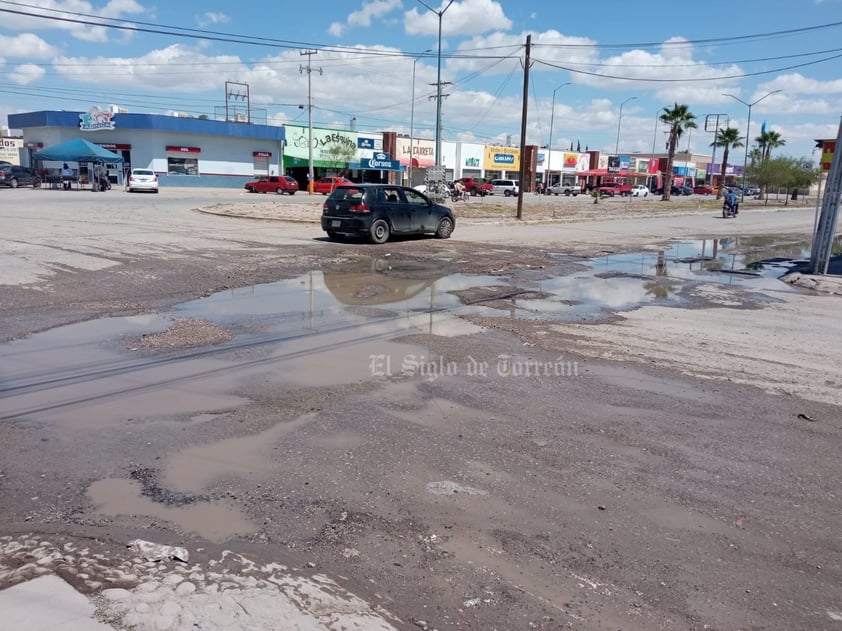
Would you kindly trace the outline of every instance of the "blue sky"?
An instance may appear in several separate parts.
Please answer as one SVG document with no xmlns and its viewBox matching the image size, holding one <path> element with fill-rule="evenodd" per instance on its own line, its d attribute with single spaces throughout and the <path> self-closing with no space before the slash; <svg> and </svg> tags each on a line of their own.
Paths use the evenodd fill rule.
<svg viewBox="0 0 842 631">
<path fill-rule="evenodd" d="M 744 135 L 748 108 L 725 93 L 750 103 L 780 89 L 752 107 L 751 139 L 759 134 L 761 124 L 781 133 L 787 144 L 777 154 L 811 157 L 814 138 L 835 137 L 842 106 L 842 0 L 713 0 L 691 4 L 650 0 L 586 2 L 550 0 L 455 0 L 442 15 L 442 79 L 447 82 L 442 111 L 444 139 L 519 144 L 523 81 L 522 60 L 527 33 L 533 42 L 527 142 L 544 146 L 551 138 L 555 148 L 568 148 L 571 143 L 613 153 L 620 125 L 620 153 L 663 151 L 664 133 L 654 124 L 661 109 L 676 102 L 688 104 L 700 125 L 680 142 L 679 148 L 709 154 L 712 134 L 703 130 L 707 114 L 724 114 Z M 311 0 L 307 2 L 224 2 L 215 0 L 157 3 L 138 0 L 30 0 L 26 3 L 0 0 L 0 122 L 10 113 L 44 109 L 80 110 L 114 103 L 135 112 L 206 114 L 212 116 L 224 107 L 225 80 L 247 83 L 256 123 L 306 122 L 307 82 L 301 50 L 313 49 L 311 81 L 315 124 L 348 128 L 353 117 L 357 130 L 409 132 L 411 121 L 417 136 L 434 138 L 436 62 L 438 16 L 417 0 Z M 440 12 L 449 2 L 424 1 Z M 127 30 L 93 24 L 130 26 Z"/>
</svg>

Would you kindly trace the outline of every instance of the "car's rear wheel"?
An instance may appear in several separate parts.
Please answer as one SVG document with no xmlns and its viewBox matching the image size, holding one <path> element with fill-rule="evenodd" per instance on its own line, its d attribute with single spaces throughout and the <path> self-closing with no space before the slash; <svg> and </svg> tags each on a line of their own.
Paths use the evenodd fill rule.
<svg viewBox="0 0 842 631">
<path fill-rule="evenodd" d="M 504 195 L 505 197 L 509 197 L 511 194 L 512 193 L 508 190 L 504 190 Z"/>
<path fill-rule="evenodd" d="M 382 219 L 378 219 L 373 222 L 370 229 L 370 238 L 373 243 L 378 244 L 382 244 L 389 240 L 390 230 L 388 223 Z"/>
<path fill-rule="evenodd" d="M 449 238 L 453 231 L 454 226 L 452 221 L 449 217 L 444 217 L 440 221 L 435 234 L 436 238 L 445 239 Z"/>
<path fill-rule="evenodd" d="M 334 241 L 341 242 L 345 240 L 345 236 L 344 234 L 332 231 L 327 231 L 327 234 L 328 238 Z"/>
</svg>

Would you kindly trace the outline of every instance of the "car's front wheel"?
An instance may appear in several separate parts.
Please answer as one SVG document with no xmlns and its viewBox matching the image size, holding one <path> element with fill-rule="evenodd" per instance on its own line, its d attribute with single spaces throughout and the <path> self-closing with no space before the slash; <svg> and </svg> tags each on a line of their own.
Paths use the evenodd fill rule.
<svg viewBox="0 0 842 631">
<path fill-rule="evenodd" d="M 256 193 L 256 189 L 253 187 L 248 187 L 247 191 L 250 193 Z"/>
<path fill-rule="evenodd" d="M 369 232 L 371 241 L 376 244 L 382 244 L 389 240 L 390 230 L 388 223 L 382 219 L 378 219 L 373 222 Z"/>
<path fill-rule="evenodd" d="M 18 181 L 16 178 L 12 178 L 10 181 L 10 187 L 13 188 L 17 188 L 18 186 Z"/>
<path fill-rule="evenodd" d="M 279 187 L 276 190 L 276 194 L 281 195 L 282 195 L 284 191 L 283 188 Z"/>
<path fill-rule="evenodd" d="M 440 221 L 435 234 L 436 238 L 445 239 L 449 238 L 453 231 L 454 226 L 452 221 L 449 217 L 444 217 Z"/>
</svg>

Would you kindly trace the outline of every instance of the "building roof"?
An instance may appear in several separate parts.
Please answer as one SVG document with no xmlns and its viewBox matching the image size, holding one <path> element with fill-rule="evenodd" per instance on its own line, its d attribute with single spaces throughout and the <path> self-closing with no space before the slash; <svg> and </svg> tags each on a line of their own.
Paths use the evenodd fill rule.
<svg viewBox="0 0 842 631">
<path fill-rule="evenodd" d="M 156 114 L 126 113 L 114 114 L 115 129 L 150 130 L 197 134 L 280 141 L 286 140 L 284 127 L 181 117 Z M 7 115 L 10 129 L 22 129 L 42 127 L 70 127 L 78 129 L 81 112 L 75 111 L 39 111 Z"/>
</svg>

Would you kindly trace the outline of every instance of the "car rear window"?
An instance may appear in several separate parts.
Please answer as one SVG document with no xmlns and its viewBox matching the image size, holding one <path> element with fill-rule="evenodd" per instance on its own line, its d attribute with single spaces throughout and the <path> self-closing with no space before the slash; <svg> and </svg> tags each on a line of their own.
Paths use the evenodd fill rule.
<svg viewBox="0 0 842 631">
<path fill-rule="evenodd" d="M 361 200 L 363 196 L 363 190 L 358 188 L 350 187 L 338 187 L 330 194 L 329 199 L 336 201 L 357 200 Z"/>
<path fill-rule="evenodd" d="M 136 175 L 154 175 L 154 173 L 152 170 L 144 169 L 136 169 L 132 172 Z"/>
</svg>

